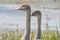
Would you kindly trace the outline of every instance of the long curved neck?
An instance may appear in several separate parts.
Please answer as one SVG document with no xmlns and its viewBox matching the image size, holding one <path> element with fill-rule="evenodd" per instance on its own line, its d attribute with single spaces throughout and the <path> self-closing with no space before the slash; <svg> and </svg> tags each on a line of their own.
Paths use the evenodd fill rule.
<svg viewBox="0 0 60 40">
<path fill-rule="evenodd" d="M 30 32 L 30 18 L 31 10 L 27 10 L 26 13 L 27 11 L 26 20 L 26 30 L 27 40 L 29 40 Z"/>
<path fill-rule="evenodd" d="M 31 40 L 29 39 L 30 37 L 30 18 L 31 10 L 27 10 L 26 13 L 27 13 L 26 16 L 26 29 L 23 37 L 22 40 Z"/>
<path fill-rule="evenodd" d="M 27 11 L 26 18 L 26 32 L 29 33 L 30 33 L 30 18 L 31 10 L 27 10 L 26 13 Z"/>
<path fill-rule="evenodd" d="M 37 23 L 38 25 L 37 24 L 36 35 L 36 39 L 40 39 L 41 33 L 41 16 L 37 17 Z"/>
</svg>

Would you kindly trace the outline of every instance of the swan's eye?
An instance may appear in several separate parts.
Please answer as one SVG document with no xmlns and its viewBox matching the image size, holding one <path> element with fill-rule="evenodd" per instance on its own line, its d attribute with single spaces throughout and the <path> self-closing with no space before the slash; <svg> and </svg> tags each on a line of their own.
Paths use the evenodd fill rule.
<svg viewBox="0 0 60 40">
<path fill-rule="evenodd" d="M 25 7 L 25 5 L 21 6 L 24 7 Z"/>
</svg>

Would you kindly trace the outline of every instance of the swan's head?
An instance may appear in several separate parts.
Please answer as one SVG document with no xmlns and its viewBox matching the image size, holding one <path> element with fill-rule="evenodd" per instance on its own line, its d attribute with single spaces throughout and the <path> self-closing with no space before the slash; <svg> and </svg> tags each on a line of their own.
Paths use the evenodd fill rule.
<svg viewBox="0 0 60 40">
<path fill-rule="evenodd" d="M 17 9 L 20 10 L 25 10 L 23 11 L 30 10 L 31 9 L 29 5 L 23 5 L 19 8 Z"/>
<path fill-rule="evenodd" d="M 40 16 L 41 16 L 41 12 L 38 10 L 34 12 L 33 11 L 32 16 L 37 16 L 35 17 Z"/>
</svg>

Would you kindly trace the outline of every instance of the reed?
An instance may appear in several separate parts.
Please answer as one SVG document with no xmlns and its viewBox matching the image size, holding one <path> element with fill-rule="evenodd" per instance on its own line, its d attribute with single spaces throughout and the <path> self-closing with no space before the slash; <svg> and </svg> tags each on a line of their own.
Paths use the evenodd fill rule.
<svg viewBox="0 0 60 40">
<path fill-rule="evenodd" d="M 52 31 L 45 31 L 43 32 L 42 30 L 41 36 L 41 40 L 60 40 L 60 31 L 58 36 L 57 33 L 58 32 Z M 11 33 L 6 32 L 2 32 L 1 36 L 2 34 L 1 38 L 2 36 L 2 40 L 21 40 L 23 34 L 22 33 L 18 33 L 18 34 L 17 36 L 15 32 L 9 32 Z M 32 32 L 31 31 L 30 40 L 34 40 L 33 39 L 35 35 L 35 34 L 36 33 Z"/>
</svg>

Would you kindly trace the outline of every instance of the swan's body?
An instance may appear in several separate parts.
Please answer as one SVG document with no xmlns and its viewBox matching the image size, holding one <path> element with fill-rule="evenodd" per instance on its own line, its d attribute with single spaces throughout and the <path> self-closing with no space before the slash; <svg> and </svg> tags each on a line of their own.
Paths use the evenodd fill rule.
<svg viewBox="0 0 60 40">
<path fill-rule="evenodd" d="M 34 40 L 40 40 L 41 32 L 41 12 L 38 10 L 34 12 L 33 11 L 32 16 L 38 17 L 37 18 L 37 20 L 38 24 L 36 30 L 36 32 Z"/>
<path fill-rule="evenodd" d="M 27 13 L 26 16 L 26 29 L 24 35 L 23 35 L 21 40 L 31 40 L 29 39 L 30 37 L 30 19 L 31 9 L 29 5 L 22 5 L 24 6 L 20 6 L 22 7 L 17 10 L 22 10 L 26 12 Z"/>
</svg>

